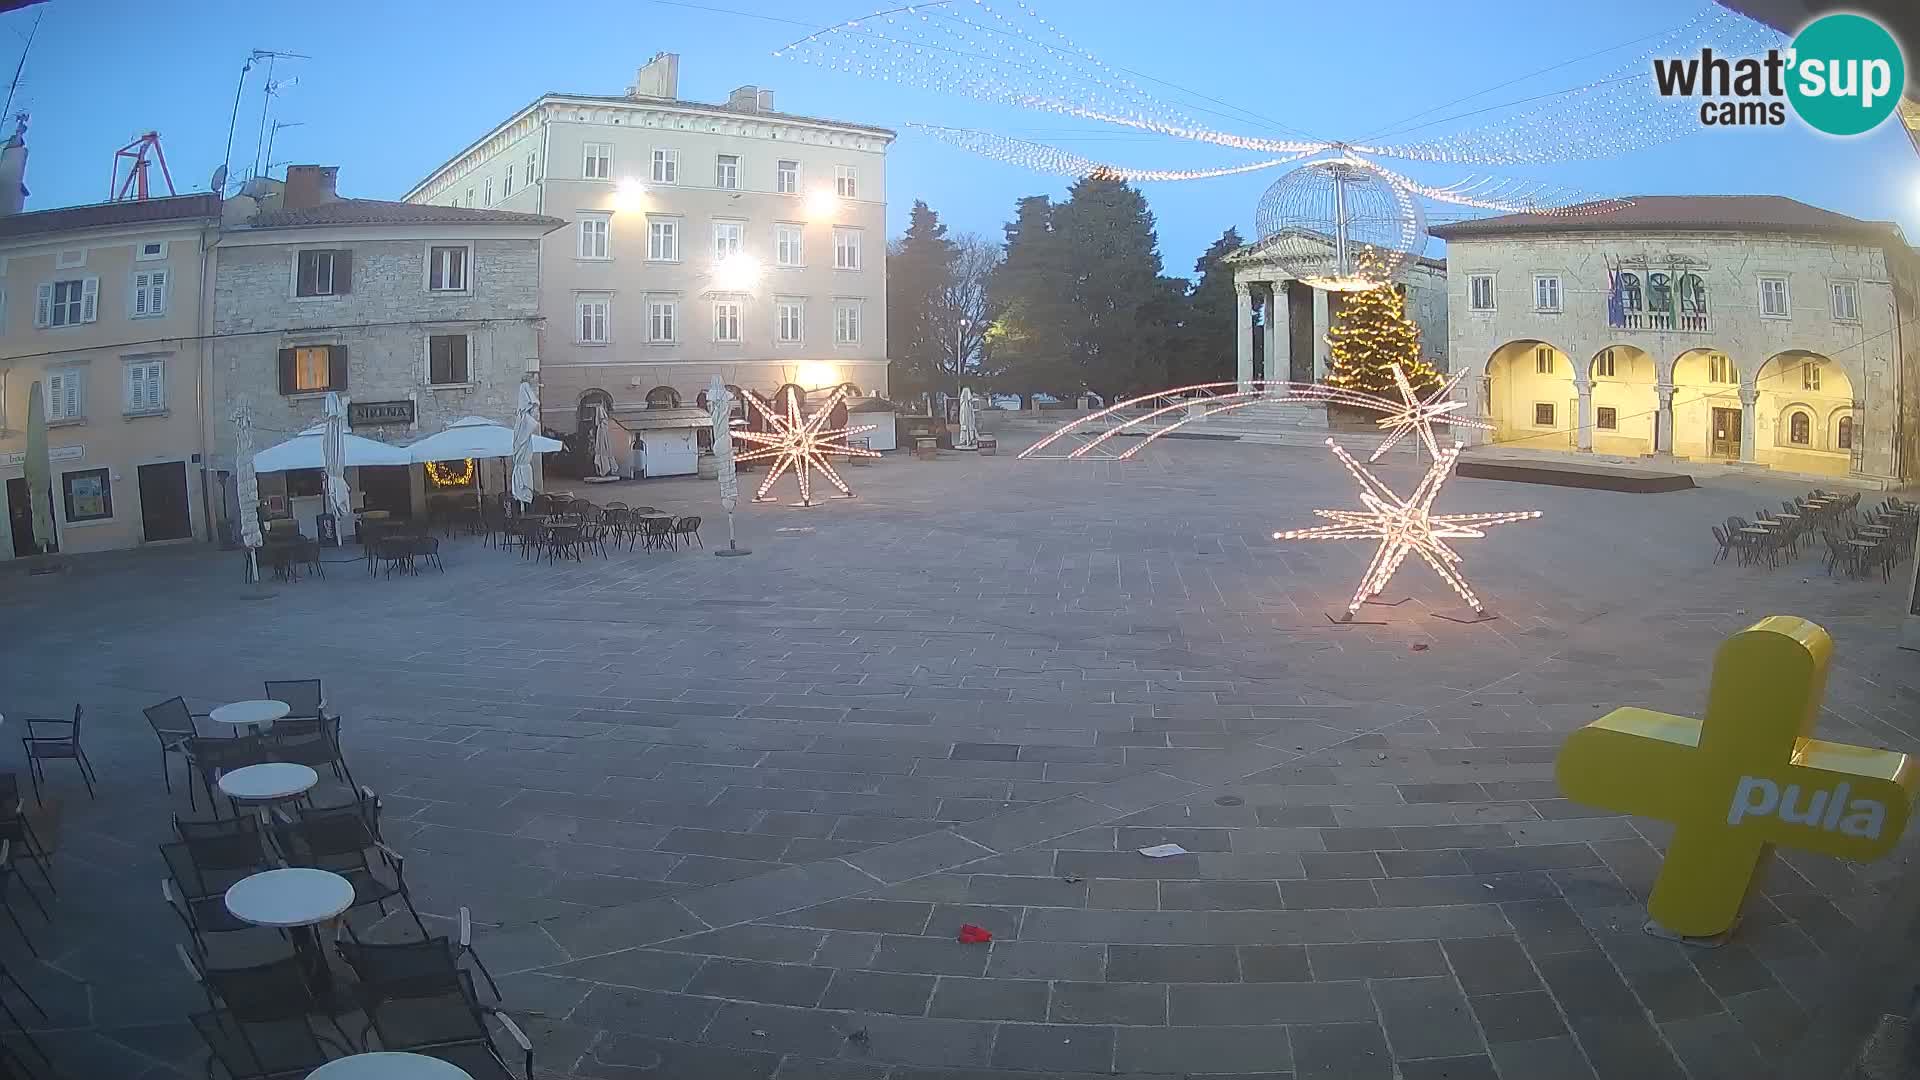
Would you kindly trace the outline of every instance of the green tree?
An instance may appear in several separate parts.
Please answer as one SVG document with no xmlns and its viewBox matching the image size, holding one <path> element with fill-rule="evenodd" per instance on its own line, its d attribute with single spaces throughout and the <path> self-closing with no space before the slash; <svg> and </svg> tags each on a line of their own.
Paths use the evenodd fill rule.
<svg viewBox="0 0 1920 1080">
<path fill-rule="evenodd" d="M 1169 357 L 1184 316 L 1186 283 L 1162 276 L 1153 216 L 1140 193 L 1121 180 L 1091 175 L 1075 182 L 1066 201 L 1056 204 L 1038 195 L 1020 201 L 1015 221 L 1007 225 L 1007 256 L 990 285 L 996 309 L 1002 313 L 989 340 L 1007 388 L 1068 396 L 1087 388 L 1107 399 L 1167 385 Z"/>
<path fill-rule="evenodd" d="M 1186 310 L 1181 329 L 1179 345 L 1172 360 L 1171 382 L 1182 385 L 1233 380 L 1237 375 L 1237 349 L 1234 337 L 1237 327 L 1237 299 L 1231 267 L 1223 263 L 1224 258 L 1245 245 L 1236 228 L 1229 227 L 1196 261 L 1194 269 L 1196 280 L 1186 297 Z"/>
<path fill-rule="evenodd" d="M 944 388 L 942 357 L 949 349 L 938 334 L 939 312 L 952 270 L 954 249 L 938 216 L 924 201 L 914 201 L 905 235 L 889 245 L 887 256 L 887 356 L 892 362 L 890 390 L 898 394 L 912 394 Z"/>
<path fill-rule="evenodd" d="M 1371 290 L 1344 294 L 1327 336 L 1330 353 L 1326 384 L 1339 388 L 1399 398 L 1391 367 L 1400 365 L 1414 391 L 1425 395 L 1441 383 L 1441 375 L 1420 357 L 1420 329 L 1404 311 L 1404 298 L 1398 287 L 1389 285 Z"/>
</svg>

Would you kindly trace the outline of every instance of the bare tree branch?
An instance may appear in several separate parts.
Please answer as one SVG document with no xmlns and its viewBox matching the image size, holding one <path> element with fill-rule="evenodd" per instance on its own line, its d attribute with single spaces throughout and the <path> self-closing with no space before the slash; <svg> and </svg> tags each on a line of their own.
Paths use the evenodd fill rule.
<svg viewBox="0 0 1920 1080">
<path fill-rule="evenodd" d="M 931 325 L 941 343 L 940 365 L 943 376 L 958 392 L 959 384 L 969 375 L 977 377 L 988 374 L 984 344 L 995 313 L 990 310 L 987 289 L 988 278 L 1003 256 L 1001 245 L 975 232 L 948 237 L 954 254 L 947 280 L 939 292 L 938 307 L 932 314 Z"/>
</svg>

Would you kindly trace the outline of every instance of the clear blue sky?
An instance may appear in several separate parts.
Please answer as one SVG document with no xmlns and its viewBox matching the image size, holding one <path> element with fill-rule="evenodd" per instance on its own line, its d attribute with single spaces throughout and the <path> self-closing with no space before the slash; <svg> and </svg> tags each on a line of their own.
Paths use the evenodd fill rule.
<svg viewBox="0 0 1920 1080">
<path fill-rule="evenodd" d="M 912 120 L 982 128 L 1065 146 L 1121 164 L 1187 168 L 1239 161 L 1231 152 L 868 82 L 769 55 L 808 28 L 866 14 L 881 1 L 690 0 L 747 15 L 641 0 L 566 0 L 560 3 L 375 3 L 353 0 L 327 4 L 55 2 L 0 18 L 0 62 L 12 62 L 36 13 L 45 15 L 15 107 L 31 109 L 30 209 L 105 199 L 114 150 L 140 129 L 159 129 L 177 185 L 204 191 L 223 151 L 238 69 L 252 47 L 310 54 L 279 69 L 300 79 L 276 105 L 279 118 L 304 124 L 281 132 L 274 157 L 285 162 L 340 164 L 343 194 L 396 199 L 432 168 L 543 91 L 619 93 L 654 51 L 681 53 L 681 96 L 714 102 L 745 82 L 775 89 L 780 110 L 895 127 Z M 1044 15 L 1101 59 L 1327 137 L 1351 137 L 1514 76 L 1682 23 L 1696 0 L 1617 0 L 1605 5 L 1543 5 L 1534 0 L 1477 0 L 1471 9 L 1419 0 L 1349 4 L 1037 0 Z M 1858 140 L 1831 140 L 1790 122 L 1789 128 L 1705 133 L 1622 158 L 1511 172 L 1608 193 L 1777 193 L 1857 216 L 1900 221 L 1910 240 L 1920 241 L 1920 157 L 1893 123 Z M 927 200 L 953 228 L 997 235 L 1019 195 L 1063 192 L 1067 181 L 974 157 L 904 129 L 890 156 L 888 195 L 894 231 L 915 198 Z M 1275 172 L 1234 178 L 1146 185 L 1169 271 L 1187 273 L 1199 252 L 1229 224 L 1251 236 L 1253 208 Z M 1631 49 L 1499 91 L 1462 109 L 1553 91 L 1605 74 Z M 257 74 L 249 83 L 235 140 L 236 175 L 252 160 L 261 101 Z M 1409 167 L 1421 180 L 1456 181 L 1464 170 Z M 1170 103 L 1205 105 L 1166 89 Z"/>
</svg>

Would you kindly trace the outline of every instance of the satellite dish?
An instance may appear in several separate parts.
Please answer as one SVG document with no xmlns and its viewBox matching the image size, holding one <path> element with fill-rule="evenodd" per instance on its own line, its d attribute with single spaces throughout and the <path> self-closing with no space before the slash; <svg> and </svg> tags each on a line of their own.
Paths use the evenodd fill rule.
<svg viewBox="0 0 1920 1080">
<path fill-rule="evenodd" d="M 226 183 L 228 171 L 228 166 L 224 164 L 215 169 L 210 180 L 210 190 L 217 195 L 224 194 L 224 188 Z"/>
</svg>

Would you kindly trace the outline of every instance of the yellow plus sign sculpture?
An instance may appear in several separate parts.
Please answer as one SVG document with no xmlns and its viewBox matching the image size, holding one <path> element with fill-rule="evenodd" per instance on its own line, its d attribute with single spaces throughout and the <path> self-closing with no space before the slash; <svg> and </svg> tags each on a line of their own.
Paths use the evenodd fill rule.
<svg viewBox="0 0 1920 1080">
<path fill-rule="evenodd" d="M 1864 862 L 1892 851 L 1906 825 L 1920 775 L 1909 755 L 1812 739 L 1833 643 L 1824 629 L 1802 618 L 1769 617 L 1725 641 L 1715 660 L 1705 721 L 1634 708 L 1620 708 L 1570 736 L 1556 760 L 1556 778 L 1571 800 L 1671 822 L 1676 829 L 1649 903 L 1649 914 L 1658 928 L 1684 937 L 1708 937 L 1732 930 L 1753 881 L 1775 843 Z"/>
</svg>

